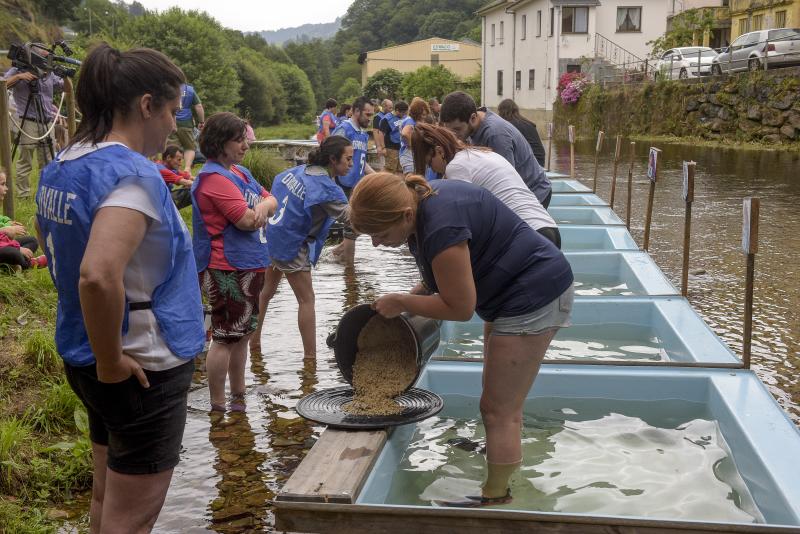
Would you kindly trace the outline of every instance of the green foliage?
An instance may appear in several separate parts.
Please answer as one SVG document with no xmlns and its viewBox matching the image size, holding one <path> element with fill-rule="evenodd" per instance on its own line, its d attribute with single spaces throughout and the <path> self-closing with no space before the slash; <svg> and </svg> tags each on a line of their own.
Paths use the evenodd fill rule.
<svg viewBox="0 0 800 534">
<path fill-rule="evenodd" d="M 274 124 L 279 122 L 285 117 L 287 109 L 287 98 L 280 80 L 274 71 L 273 67 L 274 63 L 270 61 L 264 56 L 249 48 L 243 47 L 237 51 L 237 65 L 239 76 L 242 82 L 240 92 L 240 101 L 238 108 L 240 115 L 250 117 L 254 124 Z"/>
<path fill-rule="evenodd" d="M 73 391 L 65 378 L 61 377 L 57 379 L 47 382 L 41 398 L 26 411 L 25 418 L 38 432 L 55 433 L 74 429 L 75 419 L 75 412 L 84 410 L 82 404 Z"/>
<path fill-rule="evenodd" d="M 362 66 L 358 63 L 356 54 L 352 54 L 343 56 L 340 64 L 332 71 L 330 84 L 332 88 L 339 89 L 349 77 L 357 80 L 361 80 Z"/>
<path fill-rule="evenodd" d="M 364 87 L 364 93 L 366 97 L 382 100 L 387 98 L 395 101 L 400 95 L 400 89 L 404 76 L 397 69 L 387 68 L 379 71 L 367 79 L 366 85 Z"/>
<path fill-rule="evenodd" d="M 462 79 L 457 85 L 457 90 L 463 91 L 472 96 L 475 101 L 479 105 L 481 105 L 481 87 L 482 79 L 481 72 L 477 72 L 471 76 Z"/>
<path fill-rule="evenodd" d="M 39 370 L 46 373 L 51 373 L 57 370 L 61 369 L 61 359 L 56 349 L 53 332 L 48 330 L 34 330 L 28 334 L 25 341 L 24 352 L 30 359 L 35 367 Z"/>
<path fill-rule="evenodd" d="M 14 417 L 0 421 L 0 492 L 7 493 L 18 482 L 23 479 L 20 468 L 30 453 L 29 448 L 30 436 L 32 431 L 30 425 L 22 419 Z"/>
<path fill-rule="evenodd" d="M 31 508 L 18 502 L 7 501 L 0 498 L 0 525 L 3 525 L 5 532 L 19 534 L 51 534 L 56 531 L 56 526 L 50 521 L 46 517 L 44 510 L 35 508 Z"/>
<path fill-rule="evenodd" d="M 67 4 L 73 4 L 71 27 L 78 32 L 92 35 L 102 33 L 115 36 L 117 32 L 131 17 L 125 5 L 112 2 L 108 0 L 85 0 L 78 2 L 71 0 L 66 1 L 60 0 L 44 0 L 43 3 L 50 4 L 62 4 L 60 9 L 67 9 Z"/>
<path fill-rule="evenodd" d="M 287 118 L 296 121 L 310 120 L 315 113 L 316 108 L 315 104 L 314 95 L 307 77 L 303 71 L 295 65 L 289 65 L 274 63 L 273 68 L 279 79 L 283 87 L 284 93 L 287 97 Z"/>
<path fill-rule="evenodd" d="M 282 139 L 308 139 L 317 132 L 317 128 L 311 121 L 304 123 L 283 123 L 278 125 L 265 127 L 260 127 L 255 130 L 256 136 L 259 140 Z"/>
<path fill-rule="evenodd" d="M 284 45 L 284 50 L 287 56 L 299 67 L 304 71 L 308 78 L 315 95 L 315 109 L 321 109 L 325 102 L 341 84 L 335 86 L 332 80 L 333 69 L 331 44 L 330 40 L 315 39 L 301 43 L 292 40 Z"/>
<path fill-rule="evenodd" d="M 350 103 L 363 94 L 361 84 L 354 78 L 348 78 L 336 92 L 338 102 Z"/>
<path fill-rule="evenodd" d="M 440 11 L 432 13 L 426 17 L 423 24 L 419 29 L 418 38 L 424 39 L 434 37 L 441 37 L 445 35 L 451 35 L 454 28 L 458 26 L 463 19 L 463 14 L 456 11 Z"/>
<path fill-rule="evenodd" d="M 403 97 L 410 101 L 413 97 L 418 96 L 425 99 L 436 97 L 441 101 L 443 96 L 453 91 L 458 83 L 458 78 L 448 69 L 442 65 L 438 65 L 433 67 L 427 66 L 421 67 L 415 71 L 406 75 L 401 85 L 401 92 Z"/>
<path fill-rule="evenodd" d="M 237 74 L 236 56 L 227 36 L 218 22 L 207 14 L 195 11 L 184 11 L 178 8 L 173 8 L 159 14 L 150 14 L 130 20 L 123 28 L 120 34 L 141 46 L 150 47 L 161 51 L 182 68 L 188 80 L 195 88 L 202 101 L 208 115 L 214 112 L 234 109 L 240 100 L 239 92 L 241 87 L 241 82 Z"/>
<path fill-rule="evenodd" d="M 694 35 L 697 31 L 702 35 L 703 31 L 711 29 L 716 21 L 713 10 L 700 8 L 686 10 L 672 18 L 672 29 L 653 41 L 646 42 L 647 45 L 652 47 L 651 55 L 655 57 L 672 48 L 684 46 L 692 46 Z"/>
<path fill-rule="evenodd" d="M 258 182 L 268 190 L 271 190 L 272 181 L 275 176 L 287 168 L 286 162 L 276 155 L 264 149 L 254 148 L 247 152 L 243 161 L 242 165 L 249 169 Z"/>
</svg>

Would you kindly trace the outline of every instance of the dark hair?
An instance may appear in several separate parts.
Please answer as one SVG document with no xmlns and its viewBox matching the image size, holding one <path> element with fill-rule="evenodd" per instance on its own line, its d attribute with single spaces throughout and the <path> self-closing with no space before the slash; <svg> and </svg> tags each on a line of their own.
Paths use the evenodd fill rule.
<svg viewBox="0 0 800 534">
<path fill-rule="evenodd" d="M 431 106 L 436 103 L 439 103 L 439 101 L 437 97 L 433 97 L 428 100 L 429 105 L 431 105 Z"/>
<path fill-rule="evenodd" d="M 353 145 L 350 140 L 340 135 L 336 135 L 327 137 L 318 148 L 311 151 L 308 156 L 308 164 L 326 167 L 331 163 L 331 157 L 335 161 L 339 161 L 342 157 L 346 147 Z"/>
<path fill-rule="evenodd" d="M 162 160 L 166 160 L 168 158 L 174 157 L 178 152 L 183 153 L 182 147 L 177 145 L 168 145 L 162 153 Z"/>
<path fill-rule="evenodd" d="M 338 116 L 341 117 L 346 115 L 347 111 L 348 111 L 353 107 L 349 104 L 342 104 L 339 109 L 339 111 Z"/>
<path fill-rule="evenodd" d="M 404 101 L 399 101 L 394 105 L 394 110 L 398 112 L 404 112 L 408 111 L 409 107 L 408 103 Z"/>
<path fill-rule="evenodd" d="M 445 123 L 457 120 L 464 122 L 469 122 L 471 116 L 478 111 L 474 100 L 468 93 L 457 91 L 449 94 L 445 97 L 441 105 L 440 114 L 440 122 Z"/>
<path fill-rule="evenodd" d="M 411 135 L 411 146 L 414 160 L 415 172 L 424 176 L 427 165 L 426 161 L 428 156 L 432 154 L 437 146 L 442 148 L 445 161 L 447 164 L 454 158 L 455 154 L 467 147 L 456 136 L 452 131 L 445 127 L 423 123 L 418 123 L 414 128 Z"/>
<path fill-rule="evenodd" d="M 329 98 L 325 103 L 325 109 L 328 109 L 335 108 L 338 104 L 336 100 L 332 98 Z"/>
<path fill-rule="evenodd" d="M 511 99 L 503 99 L 498 106 L 497 110 L 497 114 L 504 119 L 508 121 L 514 120 L 518 120 L 523 119 L 519 111 L 519 108 L 515 102 Z"/>
<path fill-rule="evenodd" d="M 83 116 L 70 145 L 79 142 L 89 142 L 94 144 L 105 139 L 112 129 L 115 113 L 125 117 L 130 111 L 135 98 L 149 93 L 152 97 L 154 106 L 159 109 L 166 102 L 174 99 L 180 95 L 181 84 L 186 82 L 182 71 L 162 53 L 148 48 L 138 48 L 123 52 L 111 47 L 106 43 L 100 43 L 91 50 L 82 65 L 76 91 L 77 105 Z"/>
<path fill-rule="evenodd" d="M 356 98 L 352 105 L 354 113 L 362 111 L 366 105 L 372 105 L 370 99 L 365 96 L 360 97 Z"/>
<path fill-rule="evenodd" d="M 246 124 L 244 120 L 232 113 L 228 112 L 217 112 L 207 119 L 199 137 L 199 144 L 201 152 L 209 159 L 215 159 L 224 154 L 224 146 L 227 142 L 244 138 L 246 129 Z"/>
</svg>

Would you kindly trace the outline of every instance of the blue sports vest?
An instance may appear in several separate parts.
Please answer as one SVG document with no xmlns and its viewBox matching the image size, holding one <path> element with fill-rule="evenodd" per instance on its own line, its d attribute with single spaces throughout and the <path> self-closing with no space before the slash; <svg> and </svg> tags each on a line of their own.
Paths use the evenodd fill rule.
<svg viewBox="0 0 800 534">
<path fill-rule="evenodd" d="M 329 126 L 329 134 L 336 128 L 337 124 L 337 120 L 335 114 L 327 110 L 322 112 L 319 118 L 319 124 L 317 134 L 320 134 L 323 130 L 323 125 L 324 119 L 327 115 L 331 122 L 331 126 Z"/>
<path fill-rule="evenodd" d="M 216 173 L 226 177 L 240 190 L 249 207 L 253 209 L 260 201 L 263 188 L 245 167 L 236 166 L 248 179 L 247 184 L 234 173 L 216 162 L 209 160 L 201 169 L 191 188 L 193 208 L 192 212 L 194 255 L 196 262 L 197 272 L 202 272 L 208 267 L 211 253 L 211 240 L 222 238 L 224 255 L 229 264 L 237 270 L 248 270 L 265 268 L 269 263 L 267 253 L 266 229 L 263 227 L 256 231 L 241 231 L 233 223 L 229 223 L 220 235 L 209 235 L 197 204 L 196 191 L 205 176 Z"/>
<path fill-rule="evenodd" d="M 164 282 L 155 289 L 152 295 L 151 308 L 166 343 L 173 354 L 184 359 L 191 359 L 203 349 L 205 338 L 202 309 L 196 271 L 192 260 L 190 236 L 155 165 L 143 156 L 121 145 L 111 145 L 97 150 L 74 160 L 64 161 L 57 159 L 46 166 L 41 175 L 37 195 L 37 221 L 44 241 L 49 270 L 58 294 L 56 334 L 55 338 L 58 351 L 66 363 L 75 366 L 87 366 L 95 362 L 86 331 L 78 291 L 79 273 L 96 209 L 123 178 L 134 177 L 156 203 L 161 221 L 170 228 L 172 236 L 170 246 L 163 251 L 171 257 L 171 267 Z M 128 311 L 126 307 L 121 335 L 127 333 Z"/>
<path fill-rule="evenodd" d="M 402 139 L 401 136 L 402 124 L 404 120 L 393 113 L 385 115 L 388 123 L 389 123 L 390 129 L 390 138 L 393 143 L 397 144 L 401 144 Z"/>
<path fill-rule="evenodd" d="M 269 243 L 268 249 L 271 260 L 289 261 L 297 257 L 300 247 L 308 239 L 312 224 L 312 208 L 317 205 L 333 201 L 346 203 L 347 199 L 340 187 L 328 175 L 306 175 L 306 165 L 302 165 L 283 172 L 274 178 L 271 192 L 278 202 L 279 208 L 273 217 L 269 219 L 268 235 Z M 309 246 L 309 259 L 314 266 L 321 252 L 333 219 L 328 217 L 325 223 Z"/>
<path fill-rule="evenodd" d="M 403 131 L 402 130 L 405 126 L 410 125 L 413 127 L 416 125 L 416 121 L 408 115 L 402 121 L 399 127 L 399 131 Z M 404 153 L 408 150 L 408 146 L 405 140 L 401 135 L 400 140 L 400 154 Z"/>
<path fill-rule="evenodd" d="M 193 120 L 192 107 L 192 103 L 196 94 L 192 85 L 188 84 L 182 84 L 181 89 L 181 107 L 176 116 L 177 121 L 185 122 Z"/>
<path fill-rule="evenodd" d="M 356 129 L 351 120 L 345 120 L 335 130 L 334 135 L 340 135 L 350 140 L 353 146 L 354 151 L 353 156 L 353 166 L 346 176 L 339 177 L 339 181 L 344 187 L 353 188 L 360 180 L 364 175 L 367 154 L 368 142 L 368 132 Z"/>
</svg>

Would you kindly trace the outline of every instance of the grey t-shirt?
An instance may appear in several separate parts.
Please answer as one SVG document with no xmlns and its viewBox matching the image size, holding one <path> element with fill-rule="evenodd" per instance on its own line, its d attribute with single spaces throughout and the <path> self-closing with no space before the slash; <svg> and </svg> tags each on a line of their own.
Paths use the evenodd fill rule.
<svg viewBox="0 0 800 534">
<path fill-rule="evenodd" d="M 530 145 L 520 131 L 510 123 L 495 113 L 485 108 L 480 108 L 485 114 L 479 126 L 470 138 L 473 145 L 489 147 L 495 152 L 505 158 L 517 171 L 528 187 L 542 204 L 551 192 L 551 184 L 544 170 L 535 159 Z"/>
</svg>

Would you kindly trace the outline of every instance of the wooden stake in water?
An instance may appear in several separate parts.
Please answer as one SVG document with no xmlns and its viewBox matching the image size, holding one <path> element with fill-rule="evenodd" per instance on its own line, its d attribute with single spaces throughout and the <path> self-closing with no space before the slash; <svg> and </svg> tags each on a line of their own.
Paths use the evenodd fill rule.
<svg viewBox="0 0 800 534">
<path fill-rule="evenodd" d="M 7 93 L 7 84 L 5 80 L 0 80 L 0 165 L 7 178 L 6 184 L 8 189 L 3 204 L 3 214 L 14 220 L 14 187 L 13 166 L 11 150 L 11 134 L 9 124 L 9 113 Z"/>
<path fill-rule="evenodd" d="M 575 153 L 574 149 L 575 137 L 575 129 L 573 125 L 568 125 L 568 136 L 570 147 L 570 177 L 573 178 L 575 177 Z"/>
<path fill-rule="evenodd" d="M 743 251 L 746 255 L 746 277 L 743 342 L 743 363 L 745 368 L 750 369 L 751 353 L 754 277 L 755 257 L 758 247 L 758 232 L 760 201 L 759 197 L 749 197 L 744 199 L 743 206 L 743 222 L 742 245 Z"/>
<path fill-rule="evenodd" d="M 615 200 L 615 194 L 618 170 L 618 166 L 620 159 L 622 143 L 622 136 L 617 134 L 616 139 L 616 143 L 614 155 L 612 180 L 611 182 L 610 205 L 611 209 L 613 209 Z"/>
<path fill-rule="evenodd" d="M 685 298 L 688 294 L 688 277 L 691 227 L 691 214 L 694 191 L 694 186 L 695 162 L 691 161 L 683 161 L 683 196 L 685 203 L 685 216 L 682 271 L 681 284 L 681 293 Z"/>
<path fill-rule="evenodd" d="M 652 219 L 652 213 L 658 165 L 658 154 L 662 151 L 654 147 L 650 147 L 647 174 L 650 181 L 650 184 L 646 214 L 643 243 L 643 250 L 648 251 L 649 249 L 649 244 L 650 230 Z"/>
<path fill-rule="evenodd" d="M 597 192 L 598 166 L 598 161 L 600 152 L 602 148 L 604 136 L 604 133 L 601 129 L 598 133 L 594 161 L 594 166 L 593 187 L 592 192 L 595 193 Z"/>
<path fill-rule="evenodd" d="M 71 141 L 75 134 L 76 128 L 76 115 L 75 96 L 72 81 L 69 77 L 64 78 L 64 86 L 67 114 L 67 121 L 69 140 Z"/>
<path fill-rule="evenodd" d="M 631 223 L 632 197 L 633 168 L 634 167 L 635 147 L 635 142 L 630 142 L 630 152 L 629 150 L 630 157 L 627 186 L 627 195 L 626 218 L 626 226 L 630 231 Z"/>
<path fill-rule="evenodd" d="M 547 161 L 546 170 L 550 171 L 551 169 L 552 143 L 554 128 L 553 122 L 549 122 L 547 125 L 548 140 L 547 157 Z"/>
</svg>

